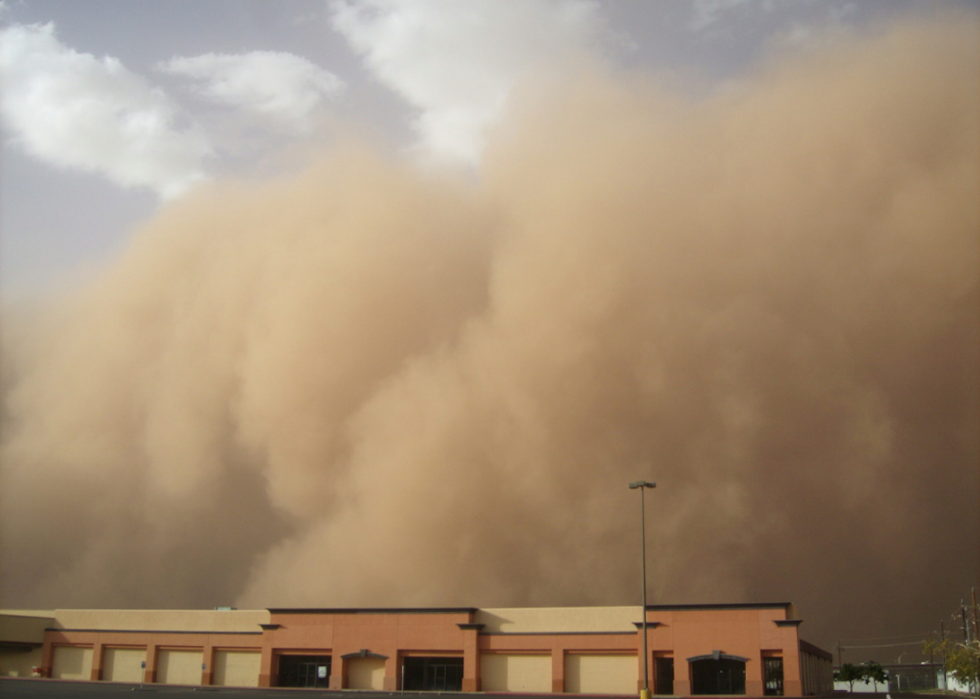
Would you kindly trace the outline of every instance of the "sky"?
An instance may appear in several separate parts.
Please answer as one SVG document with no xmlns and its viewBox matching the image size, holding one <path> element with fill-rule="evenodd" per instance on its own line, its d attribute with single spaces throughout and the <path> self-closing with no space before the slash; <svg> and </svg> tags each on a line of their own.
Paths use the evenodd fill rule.
<svg viewBox="0 0 980 699">
<path fill-rule="evenodd" d="M 4 137 L 0 175 L 0 288 L 6 297 L 42 293 L 119 252 L 133 230 L 162 204 L 200 182 L 225 176 L 261 177 L 296 165 L 306 151 L 329 142 L 334 128 L 356 129 L 385 148 L 475 169 L 480 161 L 483 131 L 497 116 L 509 90 L 523 75 L 583 53 L 619 67 L 669 75 L 693 91 L 716 89 L 738 77 L 772 46 L 805 42 L 809 36 L 833 29 L 860 29 L 881 20 L 929 7 L 926 2 L 777 2 L 722 0 L 656 2 L 480 3 L 334 3 L 317 0 L 176 2 L 3 0 Z"/>
<path fill-rule="evenodd" d="M 0 293 L 3 606 L 366 606 L 630 604 L 636 595 L 636 502 L 625 484 L 640 477 L 659 482 L 651 498 L 651 603 L 795 601 L 804 614 L 803 636 L 829 648 L 839 639 L 922 637 L 947 620 L 980 577 L 980 302 L 980 127 L 980 2 L 711 0 L 648 2 L 436 0 L 82 0 L 3 0 L 0 4 Z"/>
</svg>

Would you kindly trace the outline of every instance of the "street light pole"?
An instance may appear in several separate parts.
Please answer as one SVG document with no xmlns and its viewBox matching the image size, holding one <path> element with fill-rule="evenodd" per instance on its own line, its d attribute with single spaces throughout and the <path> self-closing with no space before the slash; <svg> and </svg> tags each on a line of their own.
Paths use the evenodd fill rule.
<svg viewBox="0 0 980 699">
<path fill-rule="evenodd" d="M 650 699 L 649 678 L 649 661 L 647 631 L 647 594 L 646 571 L 645 536 L 645 489 L 657 487 L 655 483 L 641 480 L 629 483 L 629 489 L 639 489 L 641 496 L 641 552 L 642 574 L 642 624 L 643 646 L 644 684 L 643 688 L 640 692 L 640 699 Z"/>
</svg>

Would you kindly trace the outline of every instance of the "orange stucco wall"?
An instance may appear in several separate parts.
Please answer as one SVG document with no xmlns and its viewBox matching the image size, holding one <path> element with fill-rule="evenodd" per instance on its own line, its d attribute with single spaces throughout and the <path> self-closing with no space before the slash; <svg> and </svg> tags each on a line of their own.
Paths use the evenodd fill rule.
<svg viewBox="0 0 980 699">
<path fill-rule="evenodd" d="M 339 689 L 348 687 L 348 661 L 343 656 L 365 651 L 386 657 L 385 666 L 384 690 L 399 689 L 399 671 L 401 658 L 411 653 L 448 654 L 464 657 L 464 678 L 475 681 L 479 667 L 475 642 L 469 642 L 470 652 L 464 655 L 467 634 L 475 638 L 476 630 L 463 630 L 457 625 L 471 623 L 473 611 L 428 612 L 355 610 L 333 612 L 310 611 L 271 613 L 270 626 L 276 626 L 265 631 L 263 664 L 259 682 L 260 686 L 269 686 L 274 678 L 277 656 L 284 653 L 313 649 L 318 653 L 329 654 L 334 658 L 329 687 Z"/>
<path fill-rule="evenodd" d="M 661 655 L 672 654 L 675 668 L 674 693 L 678 695 L 691 694 L 691 681 L 687 659 L 718 651 L 746 658 L 746 696 L 763 696 L 763 677 L 762 658 L 764 654 L 783 658 L 785 696 L 799 696 L 803 692 L 800 682 L 798 633 L 796 625 L 777 625 L 776 621 L 787 621 L 787 609 L 779 607 L 747 609 L 742 608 L 722 609 L 713 608 L 684 610 L 652 609 L 648 611 L 647 621 L 656 623 L 656 627 L 648 630 L 648 643 L 651 653 Z"/>
</svg>

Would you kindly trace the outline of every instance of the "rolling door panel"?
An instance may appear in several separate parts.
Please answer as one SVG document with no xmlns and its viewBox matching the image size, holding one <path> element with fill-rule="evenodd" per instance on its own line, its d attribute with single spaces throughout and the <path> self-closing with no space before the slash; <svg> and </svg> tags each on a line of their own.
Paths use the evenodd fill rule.
<svg viewBox="0 0 980 699">
<path fill-rule="evenodd" d="M 611 655 L 571 654 L 566 656 L 565 677 L 565 691 L 571 693 L 612 694 L 637 694 L 638 662 L 636 655 Z"/>
<path fill-rule="evenodd" d="M 257 652 L 229 651 L 216 651 L 214 665 L 214 677 L 213 681 L 215 685 L 251 687 L 258 686 L 258 680 L 260 672 L 261 654 Z"/>
<path fill-rule="evenodd" d="M 93 651 L 91 647 L 56 646 L 54 650 L 51 673 L 52 679 L 91 680 L 92 655 Z"/>
<path fill-rule="evenodd" d="M 106 648 L 104 651 L 102 676 L 105 681 L 139 683 L 142 679 L 143 671 L 142 664 L 146 659 L 146 648 L 135 649 L 131 648 Z"/>
<path fill-rule="evenodd" d="M 202 650 L 170 650 L 160 649 L 157 656 L 157 682 L 163 684 L 201 685 L 202 673 L 201 667 L 203 655 Z"/>
<path fill-rule="evenodd" d="M 552 659 L 550 655 L 505 654 L 486 654 L 481 657 L 481 687 L 483 691 L 552 693 L 551 665 Z"/>
</svg>

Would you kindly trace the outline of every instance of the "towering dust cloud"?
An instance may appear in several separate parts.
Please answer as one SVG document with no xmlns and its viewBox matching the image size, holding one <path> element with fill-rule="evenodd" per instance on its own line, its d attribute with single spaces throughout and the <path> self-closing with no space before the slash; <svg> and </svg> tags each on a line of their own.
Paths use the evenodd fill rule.
<svg viewBox="0 0 980 699">
<path fill-rule="evenodd" d="M 874 38 L 847 38 L 761 66 L 751 79 L 709 99 L 689 100 L 640 76 L 612 76 L 598 69 L 566 83 L 527 84 L 493 134 L 479 184 L 459 184 L 394 163 L 349 144 L 291 182 L 216 185 L 169 207 L 140 231 L 126 252 L 93 282 L 29 315 L 7 307 L 3 348 L 2 603 L 7 606 L 556 605 L 633 603 L 638 595 L 639 505 L 626 483 L 640 477 L 659 482 L 648 498 L 651 602 L 797 601 L 816 642 L 873 628 L 877 635 L 930 629 L 978 576 L 980 130 L 976 16 L 895 25 Z"/>
</svg>

